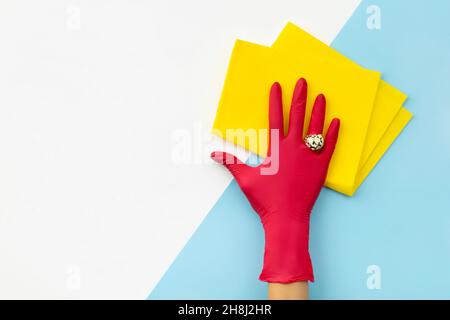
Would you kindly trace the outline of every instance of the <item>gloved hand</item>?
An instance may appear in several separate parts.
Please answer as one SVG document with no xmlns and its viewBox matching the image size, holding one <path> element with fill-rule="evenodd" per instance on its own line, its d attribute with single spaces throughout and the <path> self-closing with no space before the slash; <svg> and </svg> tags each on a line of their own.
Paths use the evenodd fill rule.
<svg viewBox="0 0 450 320">
<path fill-rule="evenodd" d="M 299 281 L 314 281 L 312 266 L 308 248 L 309 244 L 309 226 L 311 211 L 325 181 L 329 164 L 337 142 L 340 120 L 334 118 L 330 125 L 325 139 L 323 148 L 319 151 L 313 151 L 303 143 L 303 131 L 307 92 L 307 82 L 301 78 L 296 85 L 292 100 L 288 133 L 284 136 L 281 88 L 278 83 L 274 83 L 271 89 L 269 107 L 269 117 L 270 135 L 268 156 L 260 166 L 252 167 L 240 161 L 232 155 L 222 152 L 214 152 L 210 155 L 214 160 L 226 166 L 234 177 L 250 203 L 261 219 L 265 234 L 265 248 L 263 269 L 259 280 L 270 282 L 287 283 Z M 324 126 L 325 110 L 325 98 L 322 94 L 315 99 L 308 134 L 321 134 Z M 264 170 L 278 161 L 275 172 L 268 170 L 264 174 Z"/>
</svg>

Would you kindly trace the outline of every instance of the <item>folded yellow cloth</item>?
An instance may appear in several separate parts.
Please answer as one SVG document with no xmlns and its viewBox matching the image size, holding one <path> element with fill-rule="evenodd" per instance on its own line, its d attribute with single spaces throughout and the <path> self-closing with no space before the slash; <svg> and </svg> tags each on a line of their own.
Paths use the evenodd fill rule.
<svg viewBox="0 0 450 320">
<path fill-rule="evenodd" d="M 273 82 L 278 81 L 283 89 L 285 124 L 286 130 L 292 92 L 298 77 L 304 77 L 308 82 L 308 104 L 306 112 L 306 122 L 308 122 L 314 97 L 323 92 L 327 99 L 327 114 L 325 124 L 326 129 L 332 118 L 337 117 L 341 119 L 341 129 L 338 143 L 331 163 L 325 185 L 347 195 L 352 194 L 359 169 L 360 160 L 380 79 L 380 73 L 330 60 L 325 60 L 314 54 L 270 48 L 239 40 L 234 47 L 214 125 L 213 132 L 234 143 L 238 144 L 263 157 L 267 155 L 267 135 L 260 134 L 260 130 L 268 128 L 268 97 L 270 88 Z M 232 133 L 232 129 L 242 130 Z"/>
<path fill-rule="evenodd" d="M 306 120 L 308 122 L 312 103 L 316 95 L 321 92 L 327 96 L 327 106 L 326 129 L 332 117 L 339 117 L 341 121 L 341 130 L 338 144 L 329 171 L 325 185 L 348 196 L 353 194 L 413 116 L 402 105 L 407 95 L 380 79 L 380 73 L 363 68 L 291 23 L 288 23 L 271 48 L 238 40 L 234 48 L 213 129 L 214 133 L 261 156 L 266 156 L 267 148 L 267 133 L 263 130 L 268 128 L 268 95 L 271 84 L 275 81 L 280 82 L 283 89 L 285 124 L 286 130 L 291 96 L 296 80 L 300 77 L 306 78 L 309 86 Z"/>
</svg>

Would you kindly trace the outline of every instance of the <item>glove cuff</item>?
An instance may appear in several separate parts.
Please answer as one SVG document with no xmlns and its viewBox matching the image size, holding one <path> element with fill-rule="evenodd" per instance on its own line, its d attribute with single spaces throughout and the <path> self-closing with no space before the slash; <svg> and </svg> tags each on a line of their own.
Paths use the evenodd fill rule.
<svg viewBox="0 0 450 320">
<path fill-rule="evenodd" d="M 271 220 L 270 223 L 263 221 L 265 233 L 265 248 L 263 269 L 259 279 L 266 282 L 285 283 L 290 283 L 300 281 L 314 281 L 313 270 L 308 247 L 309 245 L 309 221 L 302 221 L 298 219 L 277 219 L 278 214 L 274 214 L 267 218 Z"/>
</svg>

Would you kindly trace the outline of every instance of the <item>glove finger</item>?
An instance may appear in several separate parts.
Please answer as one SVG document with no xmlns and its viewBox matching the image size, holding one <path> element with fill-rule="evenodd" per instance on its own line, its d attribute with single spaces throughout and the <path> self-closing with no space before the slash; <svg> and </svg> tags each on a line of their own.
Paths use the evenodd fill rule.
<svg viewBox="0 0 450 320">
<path fill-rule="evenodd" d="M 290 112 L 289 126 L 288 135 L 296 139 L 301 140 L 303 134 L 305 111 L 306 107 L 307 91 L 307 84 L 305 79 L 301 78 L 298 81 L 295 88 L 292 100 Z"/>
<path fill-rule="evenodd" d="M 269 141 L 268 146 L 268 150 L 267 155 L 269 156 L 271 155 L 272 137 L 276 137 L 271 133 L 278 133 L 279 139 L 284 136 L 283 114 L 282 95 L 280 83 L 276 82 L 272 86 L 270 91 L 269 106 L 269 128 L 270 128 L 268 140 Z M 277 129 L 277 132 L 272 131 Z"/>
<path fill-rule="evenodd" d="M 239 182 L 241 176 L 250 171 L 252 167 L 249 166 L 243 162 L 233 155 L 226 152 L 220 152 L 216 151 L 211 153 L 211 158 L 218 163 L 224 165 L 236 179 Z"/>
<path fill-rule="evenodd" d="M 332 156 L 337 142 L 340 128 L 340 121 L 338 118 L 334 118 L 330 124 L 328 130 L 325 140 L 325 144 L 322 153 L 330 160 Z"/>
<path fill-rule="evenodd" d="M 322 134 L 324 125 L 324 122 L 326 110 L 326 100 L 324 95 L 323 94 L 319 94 L 316 98 L 311 115 L 311 117 L 308 130 L 308 135 L 313 134 Z"/>
</svg>

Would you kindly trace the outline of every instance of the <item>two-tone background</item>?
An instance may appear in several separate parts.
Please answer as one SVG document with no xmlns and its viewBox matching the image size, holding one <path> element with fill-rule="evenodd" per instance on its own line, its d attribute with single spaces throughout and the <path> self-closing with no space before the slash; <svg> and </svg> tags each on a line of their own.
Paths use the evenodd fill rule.
<svg viewBox="0 0 450 320">
<path fill-rule="evenodd" d="M 122 298 L 126 299 L 195 298 L 265 298 L 265 284 L 258 281 L 263 249 L 263 233 L 256 217 L 228 173 L 208 160 L 209 150 L 223 146 L 209 135 L 233 43 L 237 38 L 270 45 L 287 21 L 292 21 L 362 65 L 384 72 L 382 77 L 410 96 L 406 105 L 415 117 L 352 199 L 326 189 L 320 196 L 312 220 L 311 251 L 317 279 L 311 290 L 312 298 L 450 298 L 450 102 L 450 47 L 449 2 L 444 0 L 421 1 L 391 0 L 202 1 L 167 1 L 9 0 L 0 4 L 0 298 Z M 377 11 L 380 24 L 375 28 L 367 21 Z"/>
</svg>

